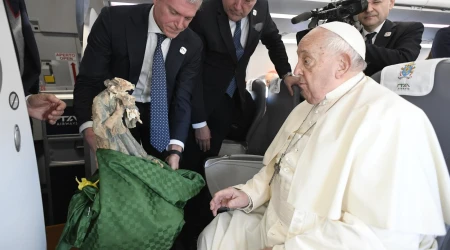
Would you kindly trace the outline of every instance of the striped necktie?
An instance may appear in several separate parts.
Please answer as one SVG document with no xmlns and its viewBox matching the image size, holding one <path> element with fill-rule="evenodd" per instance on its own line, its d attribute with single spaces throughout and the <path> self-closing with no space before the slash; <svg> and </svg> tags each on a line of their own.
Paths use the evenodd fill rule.
<svg viewBox="0 0 450 250">
<path fill-rule="evenodd" d="M 244 53 L 244 49 L 241 44 L 241 20 L 240 20 L 236 22 L 236 27 L 233 38 L 234 45 L 236 50 L 236 55 L 238 60 L 238 62 Z M 232 98 L 237 87 L 237 85 L 235 77 L 233 77 L 226 91 L 227 94 Z"/>
</svg>

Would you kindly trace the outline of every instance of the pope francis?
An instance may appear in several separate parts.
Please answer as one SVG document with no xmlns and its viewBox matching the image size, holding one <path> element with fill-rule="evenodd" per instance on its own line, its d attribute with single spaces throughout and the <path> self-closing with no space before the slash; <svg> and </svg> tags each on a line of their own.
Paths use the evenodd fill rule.
<svg viewBox="0 0 450 250">
<path fill-rule="evenodd" d="M 232 211 L 219 214 L 202 233 L 198 241 L 198 250 L 258 250 L 265 249 L 310 250 L 371 249 L 376 250 L 437 249 L 436 236 L 445 234 L 445 223 L 450 224 L 450 177 L 440 146 L 432 126 L 423 111 L 377 83 L 362 73 L 365 67 L 365 43 L 359 32 L 353 27 L 345 23 L 331 22 L 315 28 L 301 40 L 298 49 L 298 63 L 294 72 L 300 79 L 303 94 L 306 100 L 294 109 L 281 128 L 264 157 L 264 168 L 244 185 L 227 188 L 215 194 L 210 205 L 215 216 L 219 207 L 229 207 Z"/>
</svg>

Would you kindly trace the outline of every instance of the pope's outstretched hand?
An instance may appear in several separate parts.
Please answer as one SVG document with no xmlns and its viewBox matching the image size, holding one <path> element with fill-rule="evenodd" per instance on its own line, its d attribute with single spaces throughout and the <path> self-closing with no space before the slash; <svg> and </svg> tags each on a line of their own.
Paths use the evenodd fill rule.
<svg viewBox="0 0 450 250">
<path fill-rule="evenodd" d="M 242 208 L 248 206 L 249 202 L 249 198 L 247 194 L 235 188 L 231 187 L 224 189 L 216 193 L 210 203 L 210 208 L 213 213 L 214 216 L 218 215 L 217 214 L 217 210 L 222 207 L 226 207 L 231 209 Z"/>
</svg>

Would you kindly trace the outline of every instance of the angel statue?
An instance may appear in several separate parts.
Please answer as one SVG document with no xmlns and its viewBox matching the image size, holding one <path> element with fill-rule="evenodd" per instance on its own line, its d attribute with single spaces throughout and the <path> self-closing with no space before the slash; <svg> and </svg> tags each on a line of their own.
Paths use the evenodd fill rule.
<svg viewBox="0 0 450 250">
<path fill-rule="evenodd" d="M 135 98 L 126 92 L 134 89 L 134 85 L 124 79 L 116 78 L 104 82 L 106 89 L 94 98 L 92 107 L 93 119 L 93 130 L 96 135 L 97 147 L 100 148 L 115 150 L 126 154 L 148 159 L 152 160 L 155 157 L 148 155 L 141 145 L 135 140 L 128 128 L 135 128 L 137 122 L 142 123 L 138 109 L 135 104 Z"/>
<path fill-rule="evenodd" d="M 147 154 L 143 148 L 133 137 L 129 129 L 135 127 L 137 122 L 142 123 L 138 109 L 135 104 L 135 98 L 126 92 L 134 89 L 134 85 L 122 78 L 115 78 L 104 82 L 106 89 L 96 96 L 93 101 L 93 130 L 96 135 L 97 147 L 96 156 L 98 164 L 98 171 L 88 178 L 76 179 L 78 186 L 78 190 L 73 196 L 69 205 L 67 219 L 56 250 L 69 250 L 75 248 L 82 250 L 99 249 L 113 249 L 170 250 L 184 225 L 184 207 L 188 200 L 197 195 L 206 183 L 201 175 L 195 172 L 183 169 L 174 170 L 162 160 Z"/>
</svg>

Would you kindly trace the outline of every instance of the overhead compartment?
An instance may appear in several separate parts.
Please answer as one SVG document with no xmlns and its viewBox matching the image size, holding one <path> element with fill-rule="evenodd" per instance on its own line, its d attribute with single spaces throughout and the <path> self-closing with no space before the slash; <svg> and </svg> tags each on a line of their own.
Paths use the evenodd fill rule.
<svg viewBox="0 0 450 250">
<path fill-rule="evenodd" d="M 414 6 L 426 8 L 449 9 L 450 11 L 450 0 L 396 0 L 395 5 L 398 6 Z M 310 2 L 327 3 L 334 2 L 330 0 L 300 0 L 303 2 Z M 272 0 L 269 0 L 270 3 Z M 278 0 L 274 0 L 275 1 L 280 1 Z"/>
<path fill-rule="evenodd" d="M 427 4 L 428 0 L 396 0 L 395 3 L 395 5 L 401 5 L 418 6 L 425 6 Z"/>
<path fill-rule="evenodd" d="M 428 7 L 433 7 L 449 9 L 450 11 L 450 0 L 429 0 L 427 5 L 425 6 Z"/>
</svg>

